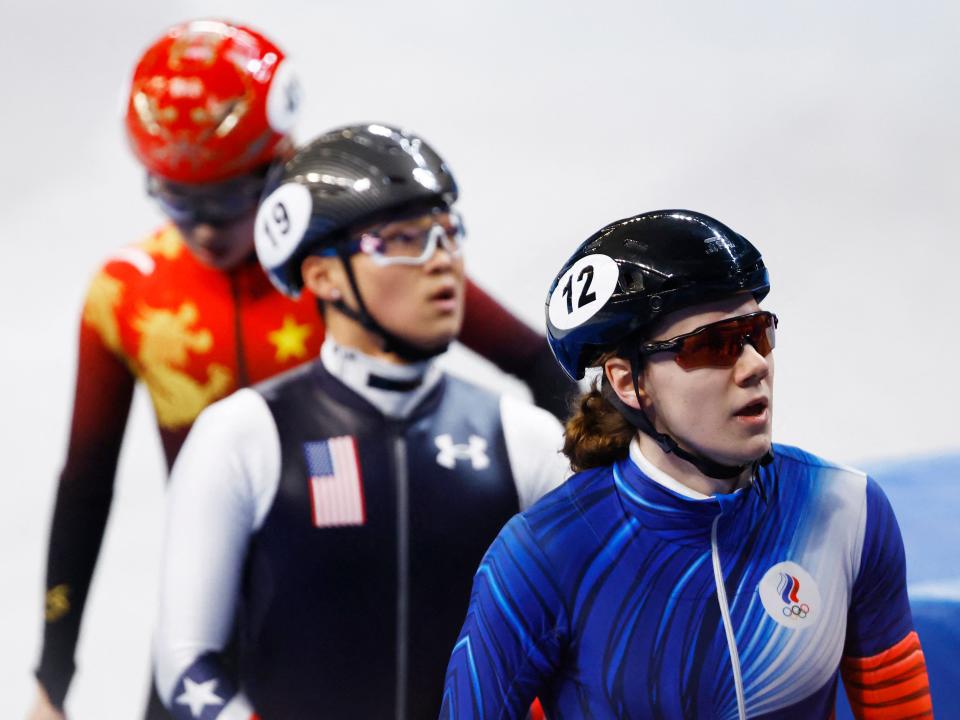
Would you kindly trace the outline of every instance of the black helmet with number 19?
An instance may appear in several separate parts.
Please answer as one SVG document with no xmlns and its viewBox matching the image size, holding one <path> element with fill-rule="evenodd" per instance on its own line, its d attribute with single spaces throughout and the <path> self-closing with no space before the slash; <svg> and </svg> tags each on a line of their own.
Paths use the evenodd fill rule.
<svg viewBox="0 0 960 720">
<path fill-rule="evenodd" d="M 365 124 L 339 128 L 326 133 L 301 148 L 269 180 L 257 216 L 255 232 L 257 256 L 274 285 L 287 296 L 297 297 L 302 287 L 300 263 L 311 252 L 320 247 L 332 247 L 345 238 L 347 231 L 412 206 L 451 206 L 459 194 L 456 182 L 443 160 L 424 140 L 409 132 L 381 124 Z"/>
<path fill-rule="evenodd" d="M 414 134 L 381 124 L 367 124 L 340 128 L 324 134 L 302 148 L 271 176 L 256 218 L 255 242 L 258 258 L 274 285 L 287 296 L 297 297 L 302 289 L 301 262 L 310 254 L 325 249 L 340 257 L 358 305 L 355 309 L 341 299 L 330 305 L 384 339 L 384 347 L 412 361 L 429 357 L 445 350 L 446 345 L 424 350 L 388 331 L 372 314 L 360 292 L 351 263 L 348 242 L 351 233 L 374 222 L 439 209 L 448 211 L 459 195 L 456 182 L 442 159 L 427 143 Z"/>
</svg>

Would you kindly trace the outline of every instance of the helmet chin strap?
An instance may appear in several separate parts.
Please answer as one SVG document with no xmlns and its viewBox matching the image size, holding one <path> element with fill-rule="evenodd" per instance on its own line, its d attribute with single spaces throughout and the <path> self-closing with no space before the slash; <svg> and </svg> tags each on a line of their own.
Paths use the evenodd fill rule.
<svg viewBox="0 0 960 720">
<path fill-rule="evenodd" d="M 670 435 L 659 432 L 642 409 L 642 402 L 640 398 L 638 381 L 640 366 L 638 357 L 631 357 L 631 372 L 634 390 L 641 409 L 635 409 L 625 404 L 614 391 L 604 375 L 601 386 L 602 395 L 639 430 L 653 439 L 665 453 L 674 455 L 690 463 L 706 476 L 717 479 L 725 480 L 732 479 L 740 475 L 747 469 L 751 469 L 752 476 L 759 467 L 769 464 L 774 459 L 771 448 L 758 460 L 738 466 L 726 465 L 685 449 Z"/>
<path fill-rule="evenodd" d="M 445 343 L 434 348 L 424 349 L 409 342 L 386 329 L 374 318 L 365 305 L 357 283 L 350 261 L 350 254 L 341 247 L 337 247 L 337 253 L 345 269 L 352 290 L 358 306 L 357 310 L 349 307 L 342 298 L 332 302 L 332 306 L 340 312 L 353 320 L 369 331 L 383 339 L 384 343 L 383 351 L 394 353 L 406 361 L 411 363 L 424 361 L 443 353 L 447 350 L 449 343 Z"/>
</svg>

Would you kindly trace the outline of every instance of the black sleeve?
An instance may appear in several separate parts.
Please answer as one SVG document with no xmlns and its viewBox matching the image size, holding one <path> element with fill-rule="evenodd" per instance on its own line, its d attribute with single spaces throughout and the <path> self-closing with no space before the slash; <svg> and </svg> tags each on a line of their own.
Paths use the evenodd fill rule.
<svg viewBox="0 0 960 720">
<path fill-rule="evenodd" d="M 50 534 L 47 563 L 43 648 L 36 676 L 56 708 L 62 707 L 74 670 L 74 655 L 84 606 L 111 505 L 116 464 L 130 407 L 135 378 L 123 362 L 104 345 L 95 331 L 83 324 L 81 328 L 77 380 L 67 459 L 59 481 Z"/>
</svg>

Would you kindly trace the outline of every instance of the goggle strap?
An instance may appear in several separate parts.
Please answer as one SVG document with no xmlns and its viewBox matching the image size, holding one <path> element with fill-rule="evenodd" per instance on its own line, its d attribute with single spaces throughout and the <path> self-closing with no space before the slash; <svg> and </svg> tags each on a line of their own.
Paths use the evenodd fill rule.
<svg viewBox="0 0 960 720">
<path fill-rule="evenodd" d="M 767 503 L 767 497 L 760 469 L 773 464 L 774 456 L 772 445 L 764 456 L 754 463 L 755 466 L 751 483 L 749 487 L 755 491 L 763 502 Z M 774 467 L 774 477 L 776 473 L 776 469 Z"/>
<path fill-rule="evenodd" d="M 385 352 L 393 352 L 410 362 L 417 362 L 431 358 L 446 351 L 448 345 L 429 350 L 419 348 L 390 332 L 382 326 L 367 309 L 359 289 L 350 261 L 350 251 L 342 244 L 338 244 L 336 252 L 344 267 L 353 293 L 357 301 L 358 309 L 349 308 L 342 298 L 331 303 L 337 310 L 369 331 L 383 338 Z"/>
<path fill-rule="evenodd" d="M 607 381 L 604 373 L 602 377 L 601 392 L 637 429 L 654 439 L 665 453 L 673 454 L 690 463 L 707 476 L 718 479 L 730 479 L 742 473 L 750 465 L 733 466 L 725 465 L 684 449 L 669 435 L 657 431 L 643 409 L 639 391 L 639 373 L 642 368 L 639 355 L 639 347 L 635 347 L 634 351 L 630 353 L 631 373 L 634 389 L 640 409 L 631 408 L 621 401 Z"/>
<path fill-rule="evenodd" d="M 731 466 L 718 463 L 700 455 L 688 451 L 679 446 L 671 436 L 662 435 L 673 447 L 673 453 L 680 458 L 689 462 L 699 469 L 701 472 L 709 477 L 720 479 L 731 479 L 741 474 L 750 465 Z"/>
<path fill-rule="evenodd" d="M 381 329 L 378 324 L 368 312 L 356 281 L 350 260 L 350 253 L 342 244 L 338 244 L 335 249 L 337 254 L 343 265 L 352 291 L 358 305 L 357 309 L 350 308 L 341 297 L 332 303 L 340 312 L 357 322 L 367 329 L 379 333 Z"/>
</svg>

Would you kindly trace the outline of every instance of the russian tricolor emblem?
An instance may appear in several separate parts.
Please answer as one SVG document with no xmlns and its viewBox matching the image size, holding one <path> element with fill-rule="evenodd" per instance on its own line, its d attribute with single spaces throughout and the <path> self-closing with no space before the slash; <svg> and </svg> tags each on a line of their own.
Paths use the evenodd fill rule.
<svg viewBox="0 0 960 720">
<path fill-rule="evenodd" d="M 365 525 L 365 506 L 361 473 L 355 438 L 351 436 L 343 436 L 303 443 L 309 477 L 313 526 L 320 528 Z"/>
</svg>

